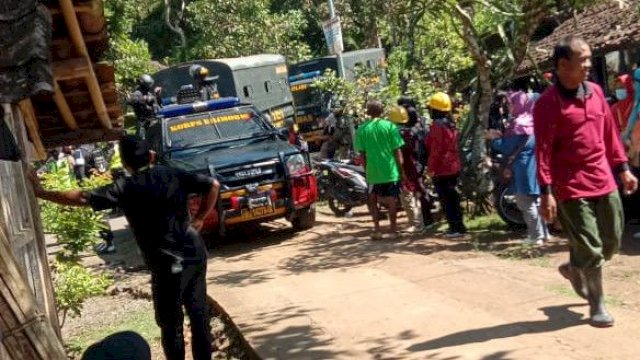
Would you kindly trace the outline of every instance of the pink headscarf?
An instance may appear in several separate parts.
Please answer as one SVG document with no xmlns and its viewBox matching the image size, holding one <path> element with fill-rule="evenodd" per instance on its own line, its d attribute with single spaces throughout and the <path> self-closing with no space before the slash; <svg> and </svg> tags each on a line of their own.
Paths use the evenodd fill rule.
<svg viewBox="0 0 640 360">
<path fill-rule="evenodd" d="M 526 93 L 522 91 L 518 91 L 508 95 L 508 98 L 511 104 L 511 112 L 512 120 L 505 132 L 505 135 L 533 135 L 533 115 L 532 115 L 534 103 L 533 99 Z"/>
</svg>

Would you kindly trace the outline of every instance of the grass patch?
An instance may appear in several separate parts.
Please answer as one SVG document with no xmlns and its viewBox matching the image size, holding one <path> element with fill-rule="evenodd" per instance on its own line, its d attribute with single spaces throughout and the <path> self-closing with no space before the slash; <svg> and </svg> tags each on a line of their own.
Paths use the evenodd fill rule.
<svg viewBox="0 0 640 360">
<path fill-rule="evenodd" d="M 544 256 L 540 248 L 532 246 L 519 244 L 519 245 L 510 246 L 505 249 L 495 252 L 495 255 L 501 258 L 512 259 L 533 259 L 540 258 Z"/>
<path fill-rule="evenodd" d="M 160 328 L 155 324 L 154 312 L 152 308 L 148 309 L 140 310 L 122 314 L 117 318 L 115 322 L 109 323 L 101 327 L 88 328 L 79 334 L 72 337 L 66 341 L 68 348 L 74 353 L 81 354 L 92 344 L 114 333 L 127 330 L 134 331 L 138 333 L 149 342 L 152 347 L 154 342 L 160 343 Z"/>
<path fill-rule="evenodd" d="M 493 214 L 480 216 L 475 217 L 465 220 L 465 224 L 468 230 L 472 232 L 483 231 L 509 232 L 509 228 L 507 224 L 500 218 L 498 214 L 494 213 Z"/>
<path fill-rule="evenodd" d="M 545 287 L 545 289 L 555 294 L 559 295 L 576 299 L 580 299 L 582 300 L 573 290 L 569 285 L 552 285 Z"/>
</svg>

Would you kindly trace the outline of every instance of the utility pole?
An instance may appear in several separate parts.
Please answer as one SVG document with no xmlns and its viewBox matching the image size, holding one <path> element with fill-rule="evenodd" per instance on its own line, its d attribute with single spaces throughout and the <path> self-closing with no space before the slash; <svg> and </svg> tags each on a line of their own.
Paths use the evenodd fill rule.
<svg viewBox="0 0 640 360">
<path fill-rule="evenodd" d="M 336 54 L 337 58 L 338 72 L 338 76 L 343 78 L 346 76 L 345 72 L 343 59 L 342 56 L 342 52 L 339 52 Z M 329 9 L 330 13 L 330 19 L 332 19 L 336 17 L 335 10 L 335 8 L 333 0 L 328 0 Z"/>
</svg>

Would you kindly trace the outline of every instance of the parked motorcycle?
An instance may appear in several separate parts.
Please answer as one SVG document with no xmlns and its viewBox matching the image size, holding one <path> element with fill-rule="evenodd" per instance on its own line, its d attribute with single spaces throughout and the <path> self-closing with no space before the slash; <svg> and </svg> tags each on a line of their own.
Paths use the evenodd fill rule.
<svg viewBox="0 0 640 360">
<path fill-rule="evenodd" d="M 509 184 L 505 184 L 502 180 L 500 172 L 500 165 L 503 160 L 501 154 L 493 154 L 492 159 L 491 175 L 495 185 L 494 190 L 494 206 L 502 220 L 510 226 L 510 227 L 518 229 L 526 226 L 522 213 L 517 206 L 515 196 L 510 189 Z"/>
<path fill-rule="evenodd" d="M 321 160 L 314 161 L 320 201 L 326 201 L 333 213 L 337 216 L 343 216 L 355 207 L 366 205 L 368 197 L 368 187 L 363 168 L 350 161 Z"/>
</svg>

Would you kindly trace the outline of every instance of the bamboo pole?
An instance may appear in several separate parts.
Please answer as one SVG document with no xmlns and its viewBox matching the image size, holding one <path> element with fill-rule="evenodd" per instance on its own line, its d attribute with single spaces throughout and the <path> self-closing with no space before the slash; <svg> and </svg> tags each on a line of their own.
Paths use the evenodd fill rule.
<svg viewBox="0 0 640 360">
<path fill-rule="evenodd" d="M 4 231 L 0 227 L 0 342 L 8 354 L 10 360 L 63 360 L 67 359 L 64 349 L 53 328 L 44 315 L 38 310 L 33 295 L 24 281 L 24 277 L 17 265 L 8 241 Z"/>
</svg>

